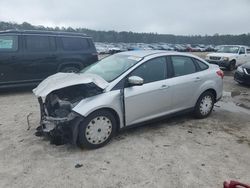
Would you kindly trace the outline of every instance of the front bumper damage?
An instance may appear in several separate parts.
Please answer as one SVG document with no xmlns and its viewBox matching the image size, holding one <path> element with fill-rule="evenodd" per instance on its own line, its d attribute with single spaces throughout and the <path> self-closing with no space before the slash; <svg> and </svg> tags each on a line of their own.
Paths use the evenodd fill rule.
<svg viewBox="0 0 250 188">
<path fill-rule="evenodd" d="M 37 132 L 34 134 L 37 136 L 44 136 L 48 138 L 50 140 L 51 144 L 60 145 L 68 143 L 75 144 L 76 144 L 78 135 L 78 130 L 80 122 L 83 120 L 83 117 L 75 112 L 71 111 L 66 117 L 55 117 L 49 116 L 45 105 L 41 97 L 39 97 L 38 100 L 40 107 L 40 115 L 41 119 L 40 120 L 40 124 L 37 128 Z"/>
</svg>

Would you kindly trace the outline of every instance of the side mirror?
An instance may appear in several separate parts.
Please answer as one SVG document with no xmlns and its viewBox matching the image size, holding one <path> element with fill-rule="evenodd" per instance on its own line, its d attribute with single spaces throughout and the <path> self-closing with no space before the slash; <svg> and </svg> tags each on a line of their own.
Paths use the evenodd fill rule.
<svg viewBox="0 0 250 188">
<path fill-rule="evenodd" d="M 128 78 L 128 82 L 129 86 L 138 86 L 143 85 L 144 81 L 141 77 L 137 76 L 131 76 Z"/>
</svg>

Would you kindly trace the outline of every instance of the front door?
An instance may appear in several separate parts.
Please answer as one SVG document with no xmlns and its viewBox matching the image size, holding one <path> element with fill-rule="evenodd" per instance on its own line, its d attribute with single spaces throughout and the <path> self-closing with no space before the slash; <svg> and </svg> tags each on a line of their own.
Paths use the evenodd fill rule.
<svg viewBox="0 0 250 188">
<path fill-rule="evenodd" d="M 245 47 L 241 47 L 239 51 L 239 55 L 236 62 L 237 64 L 236 65 L 238 66 L 243 64 L 246 63 L 248 58 L 247 55 Z"/>
<path fill-rule="evenodd" d="M 21 59 L 20 60 L 20 73 L 19 80 L 27 80 L 38 81 L 43 79 L 50 75 L 54 74 L 56 72 L 57 68 L 57 58 L 56 51 L 55 38 L 53 37 L 48 36 L 30 35 L 24 35 L 23 37 L 24 49 L 23 55 Z"/>
<path fill-rule="evenodd" d="M 129 87 L 125 88 L 124 93 L 125 107 L 126 125 L 134 124 L 154 118 L 162 115 L 166 113 L 171 105 L 171 92 L 169 91 L 169 87 L 166 80 L 167 76 L 167 66 L 165 57 L 159 57 L 148 61 L 144 63 L 134 70 L 129 76 L 138 76 L 144 79 L 144 84 L 141 86 L 137 86 Z"/>
<path fill-rule="evenodd" d="M 14 35 L 0 35 L 0 84 L 10 83 L 16 80 L 17 78 L 16 70 L 16 66 L 18 61 L 18 57 L 20 57 L 20 47 L 18 39 L 18 36 Z"/>
</svg>

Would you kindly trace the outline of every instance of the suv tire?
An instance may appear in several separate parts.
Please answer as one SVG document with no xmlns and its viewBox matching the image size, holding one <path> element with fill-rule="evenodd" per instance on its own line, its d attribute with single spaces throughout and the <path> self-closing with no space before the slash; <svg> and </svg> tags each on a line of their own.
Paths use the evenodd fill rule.
<svg viewBox="0 0 250 188">
<path fill-rule="evenodd" d="M 232 71 L 236 68 L 236 64 L 235 60 L 231 60 L 233 61 L 230 61 L 230 63 L 228 67 L 229 72 L 230 71 Z"/>
<path fill-rule="evenodd" d="M 62 68 L 60 72 L 69 73 L 76 73 L 80 71 L 80 69 L 76 67 L 73 66 L 70 66 Z"/>
</svg>

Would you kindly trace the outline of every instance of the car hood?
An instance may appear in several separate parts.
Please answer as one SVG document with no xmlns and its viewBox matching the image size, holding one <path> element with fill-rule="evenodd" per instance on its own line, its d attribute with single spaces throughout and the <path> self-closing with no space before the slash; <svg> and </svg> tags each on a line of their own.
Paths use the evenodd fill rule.
<svg viewBox="0 0 250 188">
<path fill-rule="evenodd" d="M 241 66 L 244 68 L 250 69 L 250 62 L 246 63 Z"/>
<path fill-rule="evenodd" d="M 238 54 L 230 53 L 210 53 L 206 56 L 210 56 L 221 57 L 232 57 Z"/>
<path fill-rule="evenodd" d="M 50 76 L 41 82 L 33 91 L 34 94 L 39 97 L 45 97 L 50 93 L 55 90 L 61 89 L 67 87 L 82 84 L 86 84 L 93 83 L 98 87 L 102 89 L 104 89 L 108 86 L 108 82 L 99 76 L 94 74 L 87 74 L 81 73 L 83 74 L 71 73 L 58 73 L 51 76 Z"/>
</svg>

